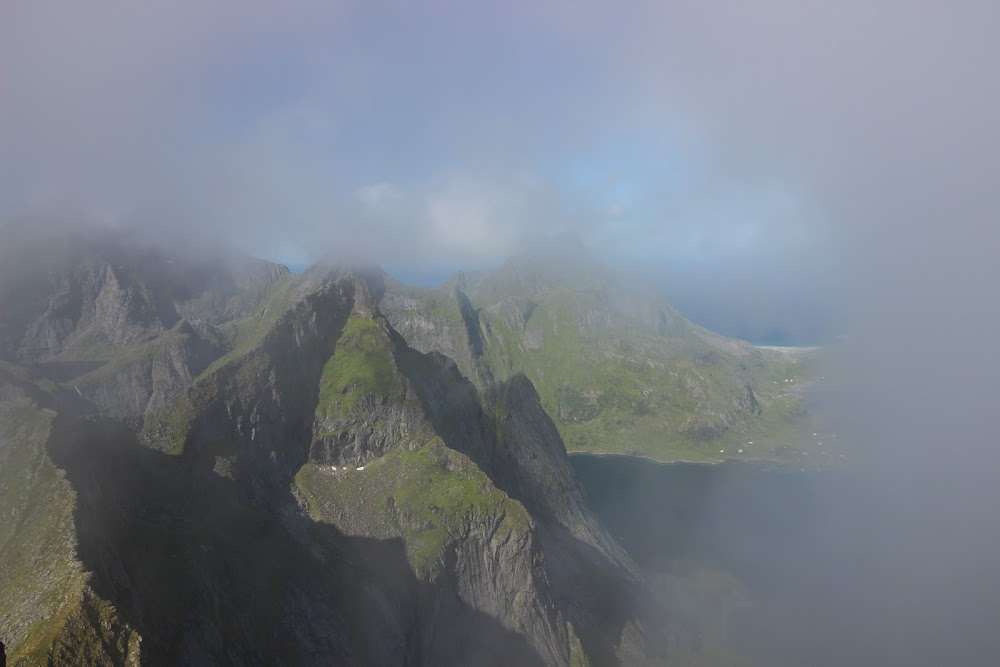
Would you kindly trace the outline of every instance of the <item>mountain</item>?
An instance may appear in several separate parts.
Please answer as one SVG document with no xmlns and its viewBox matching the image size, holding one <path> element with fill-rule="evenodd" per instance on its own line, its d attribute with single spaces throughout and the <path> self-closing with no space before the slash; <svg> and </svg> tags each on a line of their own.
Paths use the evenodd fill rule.
<svg viewBox="0 0 1000 667">
<path fill-rule="evenodd" d="M 184 389 L 208 364 L 234 346 L 233 334 L 220 331 L 218 326 L 256 312 L 274 287 L 289 276 L 288 268 L 260 260 L 226 257 L 192 259 L 183 254 L 171 254 L 133 238 L 120 239 L 100 233 L 18 238 L 14 230 L 6 230 L 0 245 L 0 360 L 31 367 L 34 376 L 59 383 L 64 393 L 70 390 L 103 412 L 120 418 L 139 416 L 159 406 Z"/>
<path fill-rule="evenodd" d="M 518 372 L 488 385 L 439 352 L 417 350 L 382 311 L 388 290 L 373 271 L 361 276 L 317 268 L 300 277 L 260 260 L 183 256 L 106 236 L 50 244 L 4 243 L 0 399 L 0 633 L 12 664 L 616 664 L 659 659 L 667 649 L 651 629 L 664 622 L 632 561 L 591 512 L 557 429 L 530 380 Z"/>
<path fill-rule="evenodd" d="M 522 372 L 536 386 L 544 408 L 571 450 L 639 454 L 660 460 L 718 460 L 740 454 L 756 458 L 794 458 L 817 447 L 807 436 L 818 429 L 810 412 L 808 389 L 819 378 L 811 353 L 763 348 L 718 335 L 690 322 L 641 284 L 618 278 L 579 248 L 517 257 L 495 271 L 457 275 L 437 289 L 406 286 L 386 276 L 381 278 L 379 306 L 395 329 L 417 350 L 440 352 L 454 359 L 464 374 L 482 388 Z"/>
<path fill-rule="evenodd" d="M 67 233 L 54 239 L 4 228 L 0 244 L 0 564 L 0 637 L 13 664 L 528 664 L 569 665 L 660 664 L 677 642 L 698 646 L 669 617 L 628 554 L 591 511 L 564 446 L 601 452 L 630 451 L 662 458 L 718 458 L 714 451 L 758 436 L 757 456 L 781 455 L 775 433 L 788 436 L 802 427 L 804 358 L 721 337 L 694 325 L 640 286 L 613 278 L 585 254 L 517 258 L 495 272 L 458 275 L 438 290 L 405 286 L 377 269 L 318 264 L 299 276 L 263 260 L 164 249 L 131 237 Z"/>
</svg>

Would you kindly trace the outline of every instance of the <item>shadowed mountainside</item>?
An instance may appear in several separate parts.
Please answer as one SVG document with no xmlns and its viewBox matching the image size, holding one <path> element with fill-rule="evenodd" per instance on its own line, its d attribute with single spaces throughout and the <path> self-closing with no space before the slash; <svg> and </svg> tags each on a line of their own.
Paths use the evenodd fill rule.
<svg viewBox="0 0 1000 667">
<path fill-rule="evenodd" d="M 638 570 L 589 510 L 557 431 L 530 382 L 521 375 L 481 390 L 445 355 L 419 353 L 383 318 L 369 279 L 335 275 L 294 277 L 269 269 L 229 297 L 151 288 L 123 263 L 86 288 L 97 295 L 56 328 L 34 324 L 54 321 L 61 281 L 47 282 L 50 297 L 20 311 L 34 316 L 4 323 L 8 361 L 0 362 L 3 467 L 0 495 L 12 539 L 0 544 L 7 568 L 0 580 L 7 623 L 2 632 L 15 664 L 307 664 L 329 659 L 346 664 L 617 664 L 664 650 L 642 636 L 643 617 L 658 613 L 646 600 Z M 127 339 L 114 338 L 115 323 L 97 317 L 99 299 L 114 304 Z M 55 265 L 45 273 L 69 284 L 96 273 Z M 89 266 L 122 250 L 101 248 L 77 262 Z M 39 330 L 60 332 L 36 345 Z M 127 273 L 131 288 L 117 289 Z"/>
<path fill-rule="evenodd" d="M 442 290 L 407 289 L 376 269 L 355 273 L 321 264 L 299 276 L 260 260 L 186 258 L 125 241 L 96 238 L 41 247 L 33 263 L 28 249 L 5 269 L 0 350 L 1 502 L 10 539 L 0 544 L 2 608 L 11 620 L 2 633 L 16 663 L 165 664 L 308 664 L 329 658 L 344 664 L 636 664 L 661 661 L 678 637 L 645 632 L 666 622 L 635 564 L 590 510 L 562 438 L 612 449 L 650 429 L 677 436 L 656 452 L 711 445 L 782 423 L 775 392 L 761 383 L 799 363 L 699 329 L 656 301 L 607 282 L 599 273 L 515 262 L 494 274 L 461 277 Z"/>
</svg>

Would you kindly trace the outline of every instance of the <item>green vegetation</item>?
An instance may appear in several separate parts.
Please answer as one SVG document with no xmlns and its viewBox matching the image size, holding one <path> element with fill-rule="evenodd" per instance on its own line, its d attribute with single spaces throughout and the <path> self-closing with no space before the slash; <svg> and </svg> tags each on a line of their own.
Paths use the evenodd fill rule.
<svg viewBox="0 0 1000 667">
<path fill-rule="evenodd" d="M 87 588 L 79 603 L 68 616 L 62 630 L 49 651 L 49 665 L 99 665 L 122 664 L 132 667 L 140 665 L 140 650 L 141 638 L 138 632 L 128 627 L 122 620 L 113 604 L 100 598 Z M 25 662 L 35 664 L 33 659 Z"/>
<path fill-rule="evenodd" d="M 753 440 L 755 448 L 740 455 L 759 458 L 798 459 L 809 446 L 809 434 L 818 430 L 812 415 L 804 408 L 805 390 L 816 375 L 807 354 L 793 354 L 757 348 L 703 331 L 663 306 L 633 309 L 597 288 L 583 289 L 540 274 L 527 281 L 512 274 L 495 277 L 471 287 L 483 337 L 483 355 L 470 361 L 457 354 L 455 358 L 468 378 L 492 377 L 501 381 L 520 371 L 532 381 L 569 450 L 641 455 L 660 460 L 716 461 L 736 455 L 742 444 Z M 445 303 L 448 291 L 392 286 L 392 291 L 433 305 Z M 452 332 L 460 331 L 461 317 L 456 309 L 438 308 L 440 317 L 450 317 Z M 652 314 L 661 313 L 660 325 Z"/>
<path fill-rule="evenodd" d="M 419 578 L 433 579 L 443 565 L 443 556 L 448 545 L 461 537 L 474 520 L 494 521 L 497 528 L 491 539 L 502 540 L 530 530 L 531 521 L 524 507 L 496 488 L 485 474 L 467 457 L 447 447 L 435 436 L 416 451 L 398 448 L 367 465 L 364 470 L 333 470 L 329 467 L 307 464 L 296 474 L 295 483 L 313 519 L 335 523 L 346 532 L 383 538 L 399 537 L 404 540 L 411 566 Z"/>
<path fill-rule="evenodd" d="M 192 395 L 200 391 L 196 383 L 158 409 L 145 416 L 139 440 L 145 445 L 169 454 L 178 455 L 182 454 L 193 422 L 197 414 L 197 402 Z M 201 394 L 208 393 L 202 389 Z"/>
<path fill-rule="evenodd" d="M 0 380 L 5 379 L 5 376 L 17 381 L 24 382 L 29 382 L 32 380 L 30 372 L 26 369 L 15 364 L 0 359 Z"/>
<path fill-rule="evenodd" d="M 569 635 L 570 663 L 571 667 L 590 667 L 591 664 L 586 655 L 581 642 L 572 623 L 567 623 L 567 630 Z"/>
<path fill-rule="evenodd" d="M 75 530 L 73 520 L 75 496 L 63 473 L 53 465 L 45 450 L 54 412 L 39 409 L 30 401 L 22 400 L 11 403 L 0 403 L 0 564 L 0 618 L 4 619 L 5 636 L 15 639 L 8 648 L 9 664 L 38 664 L 44 662 L 69 617 L 78 609 L 86 577 L 75 559 Z"/>
<path fill-rule="evenodd" d="M 353 314 L 347 320 L 335 351 L 325 365 L 321 376 L 317 417 L 324 419 L 351 411 L 362 397 L 372 395 L 402 401 L 404 394 L 403 384 L 398 378 L 392 354 L 390 336 L 381 322 Z"/>
<path fill-rule="evenodd" d="M 587 296 L 561 290 L 539 295 L 538 303 L 521 332 L 485 312 L 481 313 L 487 325 L 487 356 L 498 378 L 523 371 L 535 385 L 546 411 L 551 416 L 570 450 L 640 454 L 658 459 L 718 460 L 720 444 L 740 439 L 745 434 L 756 435 L 762 441 L 770 441 L 769 432 L 794 430 L 802 420 L 793 418 L 795 400 L 790 398 L 757 416 L 745 405 L 746 385 L 761 387 L 783 371 L 772 367 L 774 360 L 764 353 L 747 363 L 746 355 L 713 348 L 699 338 L 669 338 L 648 333 L 626 321 L 609 326 L 580 324 L 589 312 L 600 312 Z M 534 336 L 536 345 L 524 344 Z"/>
</svg>

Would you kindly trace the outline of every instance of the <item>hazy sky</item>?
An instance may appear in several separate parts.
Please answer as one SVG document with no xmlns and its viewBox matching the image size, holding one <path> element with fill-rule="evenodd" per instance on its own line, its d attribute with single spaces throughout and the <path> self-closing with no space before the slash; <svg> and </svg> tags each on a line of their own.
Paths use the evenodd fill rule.
<svg viewBox="0 0 1000 667">
<path fill-rule="evenodd" d="M 937 219 L 929 230 L 913 219 L 928 212 L 920 198 L 948 189 L 948 201 L 965 202 L 996 136 L 985 136 L 997 115 L 993 2 L 728 2 L 287 2 L 40 2 L 4 2 L 0 21 L 0 220 L 28 214 L 148 225 L 164 234 L 225 243 L 281 261 L 300 262 L 328 252 L 423 270 L 495 263 L 539 234 L 575 232 L 607 256 L 655 271 L 684 310 L 709 323 L 763 337 L 776 321 L 801 337 L 849 327 L 830 315 L 856 282 L 867 296 L 884 247 L 922 245 L 939 231 L 950 241 L 961 221 Z"/>
<path fill-rule="evenodd" d="M 763 295 L 775 289 L 774 276 L 794 276 L 827 297 L 837 263 L 829 232 L 830 214 L 807 190 L 808 180 L 774 134 L 803 114 L 826 110 L 825 73 L 809 71 L 829 46 L 791 35 L 796 23 L 810 19 L 792 4 L 748 12 L 737 3 L 709 10 L 661 3 L 519 3 L 397 2 L 375 3 L 6 3 L 0 13 L 0 216 L 58 215 L 151 226 L 165 233 L 222 241 L 291 263 L 329 251 L 395 265 L 450 268 L 497 262 L 538 234 L 576 232 L 609 257 L 645 262 L 672 283 L 677 300 L 692 302 L 692 275 L 710 273 L 728 287 L 731 274 Z M 844 25 L 813 25 L 830 40 Z M 800 123 L 794 131 L 827 141 Z"/>
</svg>

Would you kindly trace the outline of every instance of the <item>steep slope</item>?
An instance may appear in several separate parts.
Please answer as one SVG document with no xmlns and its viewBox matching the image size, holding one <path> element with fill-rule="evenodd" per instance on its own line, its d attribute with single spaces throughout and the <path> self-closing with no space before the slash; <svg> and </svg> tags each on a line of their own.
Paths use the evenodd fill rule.
<svg viewBox="0 0 1000 667">
<path fill-rule="evenodd" d="M 456 361 L 466 374 L 480 387 L 488 385 L 493 378 L 488 365 L 480 362 L 484 349 L 478 314 L 465 294 L 458 288 L 433 291 L 410 287 L 387 277 L 379 307 L 390 319 L 393 326 L 412 348 L 422 352 L 436 351 Z"/>
<path fill-rule="evenodd" d="M 152 411 L 183 391 L 225 348 L 225 344 L 216 330 L 205 322 L 198 322 L 198 330 L 186 319 L 182 319 L 169 330 L 151 340 L 119 354 L 100 367 L 66 383 L 88 399 L 100 413 L 123 419 L 135 418 Z"/>
<path fill-rule="evenodd" d="M 594 260 L 585 256 L 541 257 L 515 259 L 496 271 L 477 274 L 460 274 L 439 289 L 404 287 L 391 280 L 385 281 L 385 293 L 379 304 L 391 324 L 421 351 L 452 352 L 464 375 L 483 388 L 493 380 L 524 373 L 537 388 L 544 407 L 572 450 L 642 454 L 663 460 L 677 459 L 712 460 L 732 455 L 746 446 L 749 456 L 780 457 L 783 445 L 801 444 L 803 434 L 810 429 L 801 392 L 789 389 L 789 380 L 805 384 L 814 373 L 806 356 L 790 356 L 720 336 L 694 325 L 650 293 L 612 277 Z"/>
<path fill-rule="evenodd" d="M 9 367 L 0 367 L 0 564 L 0 618 L 4 618 L 0 631 L 10 665 L 68 664 L 137 665 L 140 636 L 119 617 L 113 606 L 94 592 L 85 568 L 78 558 L 74 514 L 77 498 L 63 471 L 53 463 L 48 450 L 56 414 L 56 399 Z"/>
<path fill-rule="evenodd" d="M 598 611 L 586 618 L 572 606 L 591 602 L 568 584 L 556 591 L 551 580 L 561 572 L 561 560 L 546 557 L 545 542 L 566 553 L 593 552 L 590 563 L 610 580 L 636 585 L 635 568 L 587 512 L 554 428 L 547 443 L 532 441 L 522 435 L 501 437 L 475 389 L 445 357 L 414 352 L 381 316 L 365 282 L 350 276 L 312 291 L 294 305 L 245 353 L 210 369 L 182 395 L 147 418 L 142 440 L 152 447 L 177 454 L 195 468 L 231 479 L 256 503 L 289 516 L 287 489 L 292 486 L 311 519 L 342 532 L 346 539 L 400 540 L 420 594 L 392 595 L 375 581 L 367 582 L 376 597 L 382 598 L 406 654 L 425 664 L 468 659 L 474 647 L 443 632 L 463 623 L 461 609 L 473 609 L 495 620 L 505 631 L 524 638 L 545 664 L 570 664 L 588 654 L 603 664 L 621 638 L 597 632 Z M 544 465 L 547 474 L 531 476 L 514 460 L 540 444 L 557 451 L 536 453 L 543 461 L 561 455 L 560 465 Z M 547 503 L 566 497 L 579 516 Z M 505 419 L 520 420 L 520 402 L 515 410 L 503 412 Z M 564 493 L 545 495 L 542 485 L 552 485 Z M 312 549 L 329 549 L 309 539 Z"/>
</svg>

